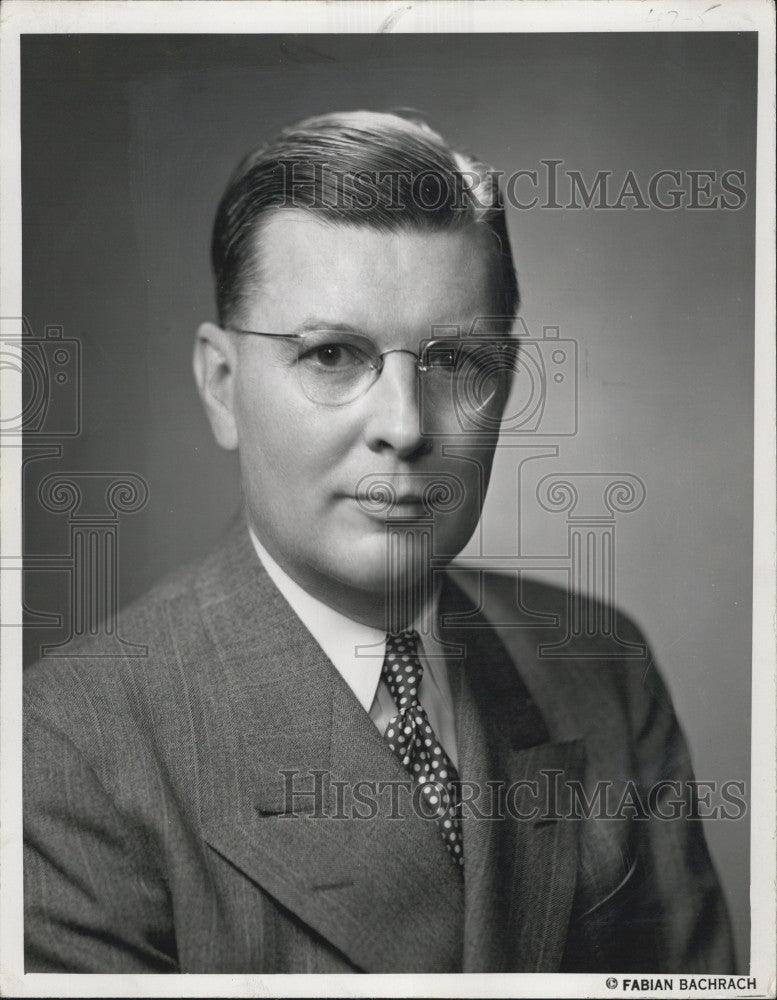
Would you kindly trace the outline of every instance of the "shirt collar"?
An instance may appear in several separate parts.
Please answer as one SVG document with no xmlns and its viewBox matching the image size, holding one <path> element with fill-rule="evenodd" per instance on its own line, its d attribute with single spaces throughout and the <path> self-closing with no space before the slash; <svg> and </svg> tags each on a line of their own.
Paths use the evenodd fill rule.
<svg viewBox="0 0 777 1000">
<path fill-rule="evenodd" d="M 385 652 L 386 636 L 384 631 L 350 619 L 311 595 L 296 583 L 269 554 L 249 525 L 249 532 L 256 552 L 270 578 L 346 682 L 364 709 L 369 712 L 375 697 L 380 679 Z M 440 667 L 430 660 L 429 666 L 432 673 L 440 673 Z M 436 614 L 438 598 L 435 594 L 432 612 Z"/>
</svg>

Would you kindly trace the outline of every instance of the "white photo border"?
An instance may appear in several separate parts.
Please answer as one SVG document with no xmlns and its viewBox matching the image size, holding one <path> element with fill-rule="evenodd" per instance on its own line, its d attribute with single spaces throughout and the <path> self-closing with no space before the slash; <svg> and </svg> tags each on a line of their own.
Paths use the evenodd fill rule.
<svg viewBox="0 0 777 1000">
<path fill-rule="evenodd" d="M 775 996 L 775 786 L 775 604 L 775 304 L 774 220 L 775 216 L 775 9 L 770 0 L 650 0 L 618 0 L 602 5 L 593 0 L 462 0 L 319 2 L 315 0 L 107 0 L 6 0 L 2 8 L 0 114 L 0 307 L 3 315 L 21 316 L 20 36 L 27 33 L 168 33 L 179 34 L 309 32 L 585 32 L 758 31 L 758 91 L 754 441 L 751 837 L 751 954 L 749 975 L 757 980 L 756 989 L 706 990 L 704 996 Z M 208 975 L 173 976 L 24 974 L 22 944 L 21 748 L 21 629 L 0 628 L 0 702 L 0 803 L 2 830 L 0 849 L 0 994 L 7 996 L 192 996 L 268 996 L 585 997 L 630 995 L 617 975 L 615 988 L 607 987 L 605 975 L 537 974 L 321 976 Z M 0 459 L 3 556 L 21 551 L 21 448 L 4 447 Z M 21 607 L 21 573 L 0 573 L 1 614 L 18 620 Z M 17 372 L 1 371 L 0 402 L 4 414 L 20 412 L 21 380 Z M 673 987 L 660 992 L 669 998 L 693 995 Z"/>
</svg>

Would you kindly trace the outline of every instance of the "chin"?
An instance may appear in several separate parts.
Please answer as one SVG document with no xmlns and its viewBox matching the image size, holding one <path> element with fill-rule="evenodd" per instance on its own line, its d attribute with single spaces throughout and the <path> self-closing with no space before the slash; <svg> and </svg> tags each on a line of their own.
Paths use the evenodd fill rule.
<svg viewBox="0 0 777 1000">
<path fill-rule="evenodd" d="M 400 552 L 397 559 L 393 560 L 390 567 L 387 555 L 387 538 L 382 534 L 377 537 L 365 539 L 356 544 L 352 543 L 342 552 L 342 558 L 332 563 L 331 570 L 334 577 L 350 587 L 377 595 L 384 594 L 391 588 L 406 588 L 419 586 L 428 571 L 428 566 L 425 560 L 419 556 L 410 556 L 404 552 Z"/>
</svg>

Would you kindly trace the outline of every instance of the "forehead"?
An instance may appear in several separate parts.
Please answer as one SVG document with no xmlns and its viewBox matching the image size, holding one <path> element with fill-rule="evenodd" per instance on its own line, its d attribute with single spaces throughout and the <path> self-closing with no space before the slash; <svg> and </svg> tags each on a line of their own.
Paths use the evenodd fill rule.
<svg viewBox="0 0 777 1000">
<path fill-rule="evenodd" d="M 299 211 L 279 211 L 264 223 L 257 237 L 259 277 L 254 293 L 248 297 L 252 321 L 275 324 L 264 328 L 281 331 L 279 323 L 289 331 L 297 325 L 318 319 L 352 325 L 376 335 L 400 327 L 426 337 L 430 324 L 464 324 L 495 311 L 498 268 L 493 235 L 477 226 L 454 231 L 428 232 L 420 230 L 385 232 L 359 226 L 331 224 Z"/>
</svg>

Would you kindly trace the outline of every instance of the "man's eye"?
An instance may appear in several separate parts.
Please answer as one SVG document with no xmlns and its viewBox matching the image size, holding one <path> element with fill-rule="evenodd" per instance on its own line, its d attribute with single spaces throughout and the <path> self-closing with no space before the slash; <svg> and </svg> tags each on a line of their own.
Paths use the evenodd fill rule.
<svg viewBox="0 0 777 1000">
<path fill-rule="evenodd" d="M 363 365 L 366 361 L 365 355 L 354 346 L 344 343 L 328 343 L 314 346 L 305 351 L 300 357 L 300 361 L 305 364 L 335 370 Z"/>
<path fill-rule="evenodd" d="M 315 360 L 327 367 L 336 367 L 342 364 L 348 357 L 346 350 L 342 345 L 326 345 L 316 349 L 314 353 Z"/>
<path fill-rule="evenodd" d="M 428 367 L 435 369 L 448 370 L 452 370 L 455 366 L 457 362 L 457 352 L 455 349 L 441 348 L 437 348 L 429 352 L 427 363 Z"/>
<path fill-rule="evenodd" d="M 469 372 L 476 369 L 488 360 L 488 354 L 478 349 L 473 350 L 460 347 L 458 348 L 439 348 L 430 353 L 427 361 L 429 368 L 442 372 L 455 375 Z"/>
<path fill-rule="evenodd" d="M 426 362 L 428 368 L 456 376 L 470 376 L 482 371 L 490 372 L 508 370 L 515 365 L 515 352 L 501 345 L 489 344 L 464 345 L 453 347 L 438 346 L 429 352 Z"/>
</svg>

